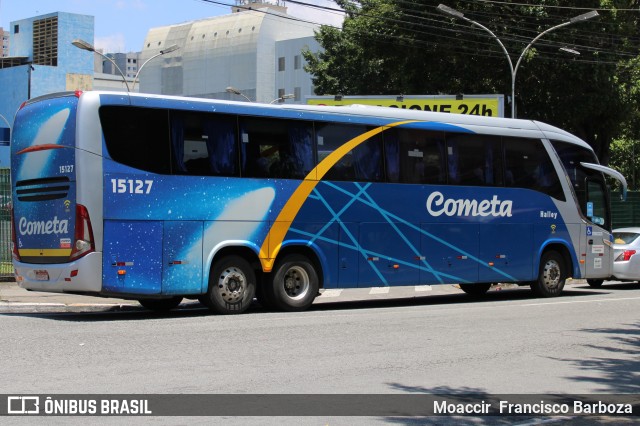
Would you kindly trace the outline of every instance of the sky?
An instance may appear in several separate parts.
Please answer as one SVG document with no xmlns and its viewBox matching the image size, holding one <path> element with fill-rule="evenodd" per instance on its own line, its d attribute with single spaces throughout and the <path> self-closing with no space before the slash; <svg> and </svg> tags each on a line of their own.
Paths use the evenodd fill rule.
<svg viewBox="0 0 640 426">
<path fill-rule="evenodd" d="M 96 47 L 110 53 L 137 51 L 141 51 L 149 29 L 227 14 L 231 13 L 231 6 L 236 4 L 235 0 L 218 0 L 214 2 L 203 0 L 0 0 L 0 26 L 9 31 L 11 22 L 54 12 L 67 12 L 94 16 L 95 36 L 93 43 Z M 338 13 L 308 6 L 285 2 L 290 15 L 316 23 L 339 26 L 343 18 Z M 332 0 L 299 0 L 299 2 L 337 9 L 337 5 Z"/>
</svg>

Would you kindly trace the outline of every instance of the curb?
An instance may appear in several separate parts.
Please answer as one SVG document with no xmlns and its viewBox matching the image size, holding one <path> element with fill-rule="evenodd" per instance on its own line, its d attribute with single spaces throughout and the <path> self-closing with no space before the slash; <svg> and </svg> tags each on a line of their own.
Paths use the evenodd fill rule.
<svg viewBox="0 0 640 426">
<path fill-rule="evenodd" d="M 141 305 L 125 304 L 77 304 L 51 303 L 38 303 L 16 302 L 0 302 L 0 314 L 29 313 L 63 313 L 114 312 L 141 311 L 146 310 Z"/>
</svg>

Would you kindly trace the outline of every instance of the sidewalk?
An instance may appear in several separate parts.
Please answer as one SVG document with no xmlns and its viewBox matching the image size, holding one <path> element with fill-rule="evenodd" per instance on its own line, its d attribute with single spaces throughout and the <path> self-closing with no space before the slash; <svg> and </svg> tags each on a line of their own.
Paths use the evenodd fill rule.
<svg viewBox="0 0 640 426">
<path fill-rule="evenodd" d="M 20 288 L 16 282 L 0 282 L 0 313 L 43 312 L 87 312 L 96 311 L 105 312 L 112 311 L 135 310 L 143 309 L 137 301 L 112 298 L 107 298 L 58 293 L 50 293 L 30 291 Z"/>
</svg>

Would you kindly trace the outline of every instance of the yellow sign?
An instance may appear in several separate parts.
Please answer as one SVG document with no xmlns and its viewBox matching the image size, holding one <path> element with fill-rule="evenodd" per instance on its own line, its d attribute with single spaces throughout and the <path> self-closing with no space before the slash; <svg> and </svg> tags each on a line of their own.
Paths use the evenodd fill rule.
<svg viewBox="0 0 640 426">
<path fill-rule="evenodd" d="M 428 111 L 498 117 L 504 117 L 504 109 L 503 105 L 504 97 L 501 95 L 485 95 L 474 97 L 468 96 L 461 99 L 451 96 L 410 96 L 401 97 L 391 96 L 367 96 L 365 97 L 349 96 L 338 97 L 330 96 L 307 97 L 307 104 L 312 105 L 342 106 L 356 104 Z"/>
</svg>

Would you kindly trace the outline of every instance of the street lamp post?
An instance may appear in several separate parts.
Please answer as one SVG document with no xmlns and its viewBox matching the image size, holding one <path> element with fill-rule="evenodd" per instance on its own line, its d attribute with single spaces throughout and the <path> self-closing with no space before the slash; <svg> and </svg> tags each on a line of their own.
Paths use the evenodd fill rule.
<svg viewBox="0 0 640 426">
<path fill-rule="evenodd" d="M 436 10 L 459 19 L 462 19 L 482 29 L 487 32 L 497 41 L 507 58 L 510 67 L 511 75 L 511 89 L 512 93 L 511 100 L 511 117 L 515 119 L 515 84 L 517 71 L 526 53 L 536 41 L 546 34 L 552 31 L 571 24 L 588 20 L 598 16 L 598 12 L 594 10 L 574 17 L 567 21 L 547 29 L 536 36 L 523 50 L 514 66 L 509 53 L 500 39 L 489 29 L 485 26 L 464 16 L 464 14 L 441 3 Z"/>
<path fill-rule="evenodd" d="M 233 86 L 230 86 L 226 88 L 226 92 L 234 94 L 240 96 L 244 97 L 248 102 L 253 102 L 250 98 L 245 95 Z"/>
<path fill-rule="evenodd" d="M 84 50 L 97 53 L 98 54 L 112 63 L 115 67 L 122 77 L 124 83 L 128 92 L 130 92 L 130 88 L 127 82 L 126 78 L 124 74 L 113 59 L 107 56 L 96 50 L 95 50 L 94 46 L 87 42 L 83 40 L 79 39 L 72 40 L 73 45 L 78 48 Z"/>
<path fill-rule="evenodd" d="M 286 94 L 271 101 L 270 104 L 272 104 L 276 102 L 282 102 L 287 99 L 291 99 L 295 97 L 295 95 L 293 94 Z"/>
<path fill-rule="evenodd" d="M 160 50 L 160 52 L 152 56 L 143 63 L 138 69 L 132 83 L 131 90 L 134 90 L 136 82 L 141 71 L 144 66 L 153 59 L 162 55 L 167 54 L 179 49 L 180 48 L 178 45 L 174 44 L 162 50 Z"/>
</svg>

